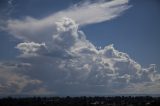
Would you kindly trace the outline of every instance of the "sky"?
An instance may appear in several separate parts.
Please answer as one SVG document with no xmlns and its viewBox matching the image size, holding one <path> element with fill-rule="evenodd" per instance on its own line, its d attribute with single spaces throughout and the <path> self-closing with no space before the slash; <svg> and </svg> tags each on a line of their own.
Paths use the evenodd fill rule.
<svg viewBox="0 0 160 106">
<path fill-rule="evenodd" d="M 160 12 L 160 4 L 159 0 L 80 0 L 29 0 L 1 0 L 0 3 L 0 78 L 0 94 L 5 96 L 8 95 L 86 95 L 131 94 L 160 94 L 160 48 L 158 47 L 160 38 Z"/>
</svg>

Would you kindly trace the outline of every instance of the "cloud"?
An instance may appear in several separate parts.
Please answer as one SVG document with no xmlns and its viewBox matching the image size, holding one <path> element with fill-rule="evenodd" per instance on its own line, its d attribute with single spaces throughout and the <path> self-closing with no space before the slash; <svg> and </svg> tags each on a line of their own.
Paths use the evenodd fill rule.
<svg viewBox="0 0 160 106">
<path fill-rule="evenodd" d="M 27 41 L 33 39 L 36 41 L 41 41 L 45 39 L 46 40 L 50 39 L 49 36 L 51 34 L 54 32 L 55 23 L 54 22 L 63 17 L 68 17 L 72 19 L 81 26 L 107 21 L 117 17 L 121 15 L 121 13 L 130 7 L 128 4 L 128 0 L 117 0 L 105 1 L 103 0 L 99 2 L 92 2 L 94 3 L 86 2 L 82 3 L 79 5 L 75 5 L 65 10 L 60 11 L 53 14 L 44 18 L 40 19 L 35 19 L 31 17 L 27 16 L 24 20 L 9 20 L 8 19 L 6 31 L 7 30 L 12 34 L 18 38 L 20 39 L 27 40 Z M 39 39 L 36 38 L 39 37 Z M 45 38 L 44 36 L 45 34 Z"/>
<path fill-rule="evenodd" d="M 9 17 L 11 15 L 14 10 L 15 7 L 14 0 L 8 0 L 8 8 L 7 6 L 8 10 L 6 12 L 8 13 L 6 13 Z"/>
<path fill-rule="evenodd" d="M 125 92 L 128 93 L 132 93 L 136 92 L 141 93 L 143 90 L 143 88 L 137 88 L 136 84 L 141 85 L 138 87 L 146 87 L 146 92 L 150 91 L 152 94 L 151 90 L 152 85 L 155 90 L 154 85 L 160 86 L 156 84 L 159 83 L 160 78 L 160 74 L 155 70 L 155 65 L 153 64 L 148 67 L 150 68 L 142 68 L 142 66 L 135 61 L 127 54 L 119 51 L 114 48 L 113 44 L 112 44 L 98 50 L 91 42 L 87 40 L 84 33 L 78 28 L 78 24 L 72 19 L 64 17 L 64 18 L 57 20 L 54 27 L 54 33 L 50 35 L 50 39 L 48 41 L 44 41 L 40 43 L 35 42 L 35 40 L 28 42 L 19 43 L 16 48 L 20 50 L 22 53 L 19 58 L 22 63 L 27 63 L 32 66 L 28 69 L 24 69 L 29 73 L 19 72 L 20 73 L 29 76 L 30 79 L 35 79 L 39 81 L 44 82 L 39 86 L 39 90 L 36 87 L 37 92 L 35 93 L 35 88 L 31 89 L 30 92 L 34 92 L 35 94 L 40 93 L 39 91 L 41 91 L 52 94 L 63 95 L 75 94 L 79 95 L 86 94 L 106 94 L 110 92 L 117 93 Z M 149 82 L 149 85 L 144 84 Z M 132 86 L 135 90 L 131 89 Z M 158 88 L 156 88 L 156 93 Z"/>
<path fill-rule="evenodd" d="M 0 79 L 4 79 L 6 84 L 10 83 L 10 79 L 2 78 L 8 75 L 15 74 L 20 80 L 22 77 L 22 84 L 26 84 L 19 89 L 19 93 L 23 93 L 24 91 L 29 94 L 42 94 L 69 95 L 100 95 L 109 94 L 110 92 L 119 94 L 123 92 L 126 93 L 153 93 L 159 92 L 160 85 L 158 84 L 160 80 L 160 75 L 156 69 L 154 64 L 152 64 L 147 68 L 143 68 L 139 63 L 134 60 L 127 54 L 119 51 L 115 48 L 113 44 L 104 47 L 99 49 L 88 40 L 87 40 L 85 35 L 83 31 L 79 30 L 79 26 L 100 22 L 112 19 L 120 15 L 122 11 L 128 8 L 128 0 L 115 0 L 111 1 L 105 2 L 86 3 L 61 11 L 50 16 L 40 20 L 31 18 L 29 17 L 24 20 L 8 20 L 8 30 L 12 35 L 21 40 L 21 42 L 16 47 L 21 53 L 17 60 L 18 61 L 24 64 L 18 65 L 14 65 L 20 63 L 7 64 L 7 67 L 12 66 L 17 66 L 13 69 L 6 69 L 7 74 L 0 76 Z M 16 84 L 21 84 L 18 80 L 14 80 Z M 24 70 L 22 71 L 9 71 L 7 70 Z M 86 11 L 92 13 L 90 14 L 84 13 Z M 8 87 L 11 88 L 7 92 L 12 91 L 12 88 Z M 0 86 L 4 85 L 1 81 Z M 36 83 L 36 85 L 32 86 L 33 83 Z M 3 63 L 2 67 L 6 66 Z M 97 16 L 96 18 L 91 15 Z"/>
<path fill-rule="evenodd" d="M 61 11 L 55 14 L 52 15 L 54 16 L 51 16 L 45 19 L 44 21 L 46 21 L 50 20 L 54 18 L 64 17 L 64 16 L 74 19 L 79 25 L 83 25 L 97 23 L 109 20 L 114 18 L 118 16 L 125 10 L 129 8 L 131 6 L 128 6 L 128 0 L 114 0 L 110 1 L 107 2 L 105 1 L 95 2 L 96 3 L 85 2 L 84 4 L 76 5 L 64 11 Z"/>
<path fill-rule="evenodd" d="M 2 63 L 1 61 L 0 66 L 0 93 L 1 95 L 16 94 L 20 94 L 27 92 L 27 90 L 24 90 L 29 86 L 35 86 L 36 89 L 36 85 L 38 85 L 43 82 L 40 81 L 35 79 L 31 79 L 30 77 L 19 72 L 17 71 L 20 70 L 21 70 L 25 68 L 26 67 L 30 66 L 30 64 L 24 63 L 17 64 L 11 63 L 4 63 L 6 62 Z"/>
<path fill-rule="evenodd" d="M 36 52 L 39 52 L 44 50 L 42 49 L 46 49 L 45 44 L 46 43 L 38 44 L 40 43 L 28 42 L 23 42 L 25 43 L 20 43 L 15 47 L 18 49 L 21 51 L 22 51 L 23 55 L 22 53 L 22 56 L 32 56 L 32 55 L 36 56 L 37 55 Z"/>
</svg>

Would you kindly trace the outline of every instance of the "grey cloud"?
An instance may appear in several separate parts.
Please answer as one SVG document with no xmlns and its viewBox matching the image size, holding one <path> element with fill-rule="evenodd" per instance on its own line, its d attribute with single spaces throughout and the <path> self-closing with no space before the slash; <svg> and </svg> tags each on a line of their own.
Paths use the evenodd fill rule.
<svg viewBox="0 0 160 106">
<path fill-rule="evenodd" d="M 40 80 L 32 79 L 28 76 L 23 74 L 22 75 L 20 71 L 19 72 L 17 71 L 18 69 L 21 70 L 19 69 L 19 65 L 20 67 L 28 65 L 27 66 L 29 65 L 26 63 L 21 64 L 17 65 L 16 63 L 14 66 L 14 63 L 10 64 L 6 63 L 1 63 L 0 66 L 0 93 L 1 95 L 14 94 L 21 94 L 24 89 L 29 86 L 33 86 L 33 85 L 35 86 L 41 83 L 41 81 Z"/>
</svg>

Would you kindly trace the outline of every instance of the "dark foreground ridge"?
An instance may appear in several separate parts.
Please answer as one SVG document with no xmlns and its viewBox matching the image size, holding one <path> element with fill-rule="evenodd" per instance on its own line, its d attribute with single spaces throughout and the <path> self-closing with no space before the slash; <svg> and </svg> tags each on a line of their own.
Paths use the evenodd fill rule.
<svg viewBox="0 0 160 106">
<path fill-rule="evenodd" d="M 72 97 L 66 96 L 68 97 L 35 97 L 17 98 L 8 97 L 6 98 L 1 98 L 0 101 L 0 106 L 160 106 L 160 97 L 140 96 L 133 97 L 129 96 L 127 97 L 123 96 L 109 97 L 84 97 L 86 96 L 80 97 Z"/>
</svg>

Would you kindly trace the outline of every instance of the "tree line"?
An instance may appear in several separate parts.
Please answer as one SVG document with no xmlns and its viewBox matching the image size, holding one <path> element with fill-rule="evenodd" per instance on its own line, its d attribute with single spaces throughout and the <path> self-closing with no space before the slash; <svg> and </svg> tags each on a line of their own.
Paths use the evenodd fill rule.
<svg viewBox="0 0 160 106">
<path fill-rule="evenodd" d="M 99 96 L 93 97 L 89 97 L 85 96 L 79 97 L 72 97 L 68 96 L 66 97 L 31 97 L 15 98 L 11 97 L 1 98 L 0 101 L 0 106 L 160 106 L 160 97 L 142 96 L 124 96 L 106 97 L 97 97 Z"/>
</svg>

